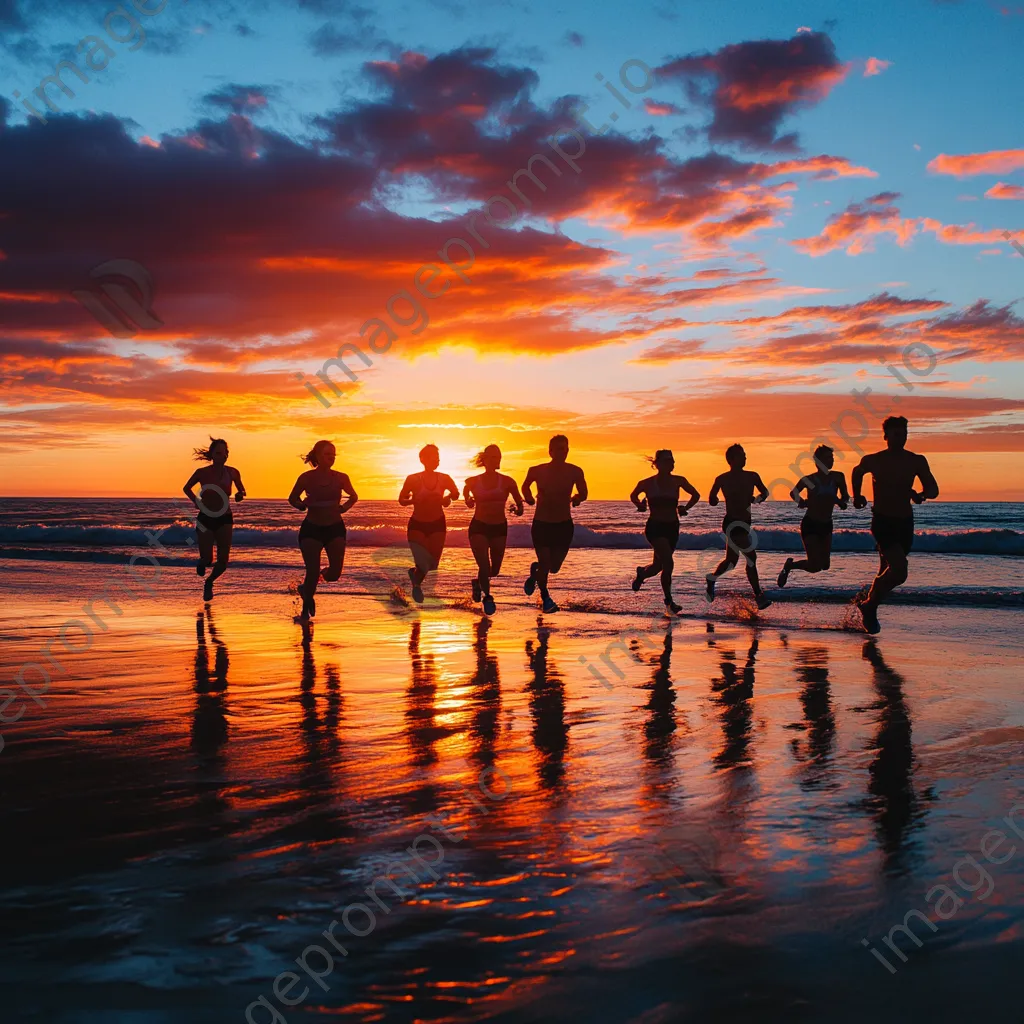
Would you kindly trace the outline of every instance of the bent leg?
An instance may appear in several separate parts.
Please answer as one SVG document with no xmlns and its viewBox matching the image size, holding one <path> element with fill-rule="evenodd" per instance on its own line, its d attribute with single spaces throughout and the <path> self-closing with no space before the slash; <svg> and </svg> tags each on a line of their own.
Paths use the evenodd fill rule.
<svg viewBox="0 0 1024 1024">
<path fill-rule="evenodd" d="M 226 571 L 228 565 L 232 540 L 233 529 L 230 525 L 219 528 L 213 535 L 216 546 L 217 554 L 213 569 L 208 582 L 212 583 Z"/>
<path fill-rule="evenodd" d="M 215 535 L 214 531 L 197 526 L 196 534 L 199 553 L 199 562 L 204 574 L 206 570 L 214 561 L 214 557 Z"/>
<path fill-rule="evenodd" d="M 326 549 L 329 566 L 322 571 L 322 577 L 325 582 L 334 582 L 339 578 L 343 570 L 344 560 L 347 543 L 346 537 L 338 537 L 328 543 Z M 319 565 L 319 555 L 317 560 Z"/>
<path fill-rule="evenodd" d="M 428 571 L 437 571 L 446 541 L 446 529 L 433 532 L 426 536 L 424 544 L 429 557 L 429 562 Z"/>
<path fill-rule="evenodd" d="M 426 535 L 417 530 L 411 530 L 408 534 L 409 545 L 414 559 L 415 567 L 413 571 L 416 578 L 416 583 L 421 583 L 432 567 L 432 560 L 430 551 L 428 547 Z"/>
<path fill-rule="evenodd" d="M 654 562 L 661 574 L 661 581 L 665 602 L 670 603 L 672 599 L 671 594 L 671 588 L 674 565 L 673 549 L 671 544 L 666 538 L 658 538 L 653 542 L 654 552 Z"/>
<path fill-rule="evenodd" d="M 490 577 L 499 576 L 507 544 L 507 537 L 503 536 L 499 536 L 490 539 L 489 547 L 490 561 Z"/>
<path fill-rule="evenodd" d="M 759 580 L 756 562 L 756 551 L 752 549 L 749 553 L 745 554 L 746 564 L 746 575 L 755 595 L 759 597 L 762 593 L 762 589 Z"/>
<path fill-rule="evenodd" d="M 535 552 L 537 556 L 538 567 L 535 577 L 542 595 L 546 595 L 548 591 L 548 580 L 552 565 L 552 553 L 551 549 L 546 547 L 535 547 Z"/>
<path fill-rule="evenodd" d="M 908 564 L 907 555 L 902 546 L 898 544 L 891 544 L 880 552 L 881 562 L 881 568 L 872 585 L 864 604 L 871 609 L 877 609 L 878 604 L 893 590 L 905 582 L 908 577 Z"/>
<path fill-rule="evenodd" d="M 470 539 L 470 547 L 478 568 L 477 579 L 483 594 L 490 593 L 489 581 L 490 577 L 490 555 L 488 538 L 480 534 L 474 534 Z"/>
<path fill-rule="evenodd" d="M 305 568 L 305 575 L 302 586 L 304 596 L 312 597 L 316 590 L 320 574 L 320 562 L 323 545 L 319 539 L 306 537 L 300 540 L 300 547 Z"/>
</svg>

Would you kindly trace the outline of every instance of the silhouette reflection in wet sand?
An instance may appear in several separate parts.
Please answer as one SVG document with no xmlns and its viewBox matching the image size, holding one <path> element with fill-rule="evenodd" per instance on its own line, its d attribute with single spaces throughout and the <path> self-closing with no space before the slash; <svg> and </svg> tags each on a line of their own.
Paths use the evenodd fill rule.
<svg viewBox="0 0 1024 1024">
<path fill-rule="evenodd" d="M 301 668 L 299 701 L 302 711 L 300 726 L 302 746 L 299 786 L 308 796 L 310 805 L 317 805 L 320 814 L 326 814 L 328 805 L 335 799 L 338 775 L 334 770 L 341 757 L 341 742 L 339 736 L 343 707 L 338 667 L 334 664 L 325 664 L 326 702 L 322 723 L 320 718 L 316 689 L 318 670 L 313 652 L 314 624 L 305 619 L 301 624 Z M 323 832 L 322 838 L 331 838 L 335 831 Z M 329 822 L 324 820 L 323 825 L 328 828 Z"/>
<path fill-rule="evenodd" d="M 650 694 L 645 708 L 650 714 L 644 726 L 644 757 L 652 767 L 660 767 L 667 779 L 670 775 L 673 762 L 672 749 L 673 737 L 677 727 L 675 703 L 677 698 L 671 677 L 671 663 L 673 639 L 670 623 L 666 628 L 662 651 L 653 659 L 655 667 L 648 687 Z"/>
<path fill-rule="evenodd" d="M 565 691 L 562 676 L 549 662 L 549 646 L 550 630 L 538 617 L 537 642 L 527 640 L 525 646 L 529 669 L 533 677 L 526 687 L 529 697 L 529 707 L 533 722 L 531 737 L 539 757 L 538 772 L 540 782 L 546 789 L 559 790 L 564 783 L 564 760 L 568 744 L 568 727 L 565 722 Z"/>
<path fill-rule="evenodd" d="M 490 619 L 483 617 L 477 621 L 475 629 L 475 644 L 476 668 L 471 680 L 473 708 L 471 730 L 473 742 L 472 760 L 481 767 L 492 767 L 495 762 L 495 744 L 499 735 L 501 707 L 501 697 L 498 658 L 488 650 L 488 634 L 493 625 Z"/>
<path fill-rule="evenodd" d="M 795 757 L 802 767 L 800 785 L 806 790 L 814 790 L 833 785 L 830 779 L 835 742 L 836 727 L 832 704 L 828 664 L 829 654 L 827 647 L 812 646 L 797 651 L 797 675 L 802 684 L 800 698 L 805 722 L 793 727 L 805 729 L 805 738 L 792 740 L 792 748 Z"/>
<path fill-rule="evenodd" d="M 873 744 L 874 757 L 869 768 L 869 805 L 876 818 L 876 833 L 885 858 L 884 866 L 886 873 L 899 873 L 905 870 L 904 856 L 907 831 L 920 811 L 913 785 L 914 762 L 911 718 L 903 693 L 905 680 L 886 663 L 874 639 L 864 642 L 862 656 L 871 665 L 874 687 L 880 698 L 871 708 L 879 712 L 877 730 Z"/>
<path fill-rule="evenodd" d="M 194 662 L 194 675 L 196 699 L 192 729 L 192 748 L 204 760 L 215 760 L 220 749 L 228 739 L 228 726 L 224 705 L 224 696 L 227 690 L 229 659 L 228 648 L 218 635 L 214 622 L 212 610 L 207 606 L 205 612 L 199 611 L 196 618 L 196 650 Z M 214 647 L 212 675 L 210 661 L 210 651 L 207 642 L 207 631 Z"/>
<path fill-rule="evenodd" d="M 439 741 L 463 730 L 436 723 L 437 679 L 437 668 L 434 654 L 421 652 L 422 623 L 418 620 L 412 624 L 408 646 L 411 665 L 411 681 L 406 693 L 406 706 L 404 714 L 407 724 L 406 733 L 412 753 L 412 763 L 418 767 L 428 767 L 437 763 L 439 757 L 434 745 Z"/>
<path fill-rule="evenodd" d="M 749 750 L 751 726 L 753 718 L 751 700 L 754 694 L 755 662 L 760 640 L 754 634 L 741 672 L 737 667 L 735 651 L 723 650 L 720 665 L 721 677 L 712 680 L 712 689 L 716 694 L 715 701 L 721 710 L 720 717 L 723 735 L 723 744 L 712 760 L 718 768 L 748 767 L 752 764 Z"/>
</svg>

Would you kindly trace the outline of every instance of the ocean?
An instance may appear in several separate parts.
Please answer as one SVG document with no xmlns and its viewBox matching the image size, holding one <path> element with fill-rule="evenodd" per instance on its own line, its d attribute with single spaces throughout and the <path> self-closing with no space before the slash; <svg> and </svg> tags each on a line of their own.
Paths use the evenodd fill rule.
<svg viewBox="0 0 1024 1024">
<path fill-rule="evenodd" d="M 184 566 L 193 561 L 194 520 L 184 499 L 54 499 L 0 498 L 0 560 L 122 563 L 141 549 L 151 552 L 146 533 L 159 533 L 163 565 Z M 1024 604 L 1021 558 L 1024 553 L 1024 502 L 929 502 L 915 510 L 917 532 L 908 583 L 895 595 L 894 602 L 930 605 L 1011 606 Z M 574 549 L 552 588 L 577 611 L 636 611 L 636 599 L 628 587 L 635 565 L 646 560 L 650 548 L 642 533 L 646 518 L 625 501 L 588 501 L 576 510 Z M 785 592 L 773 585 L 786 555 L 803 551 L 798 529 L 802 512 L 790 503 L 768 502 L 754 508 L 761 578 L 775 600 L 790 602 L 848 602 L 878 569 L 867 511 L 836 511 L 832 569 L 813 576 L 794 572 Z M 218 586 L 256 594 L 288 590 L 302 572 L 296 539 L 302 516 L 282 500 L 249 500 L 233 506 L 235 521 L 231 569 Z M 345 576 L 331 591 L 376 595 L 407 584 L 406 569 L 410 563 L 405 531 L 409 512 L 393 501 L 360 501 L 347 517 L 349 548 Z M 677 598 L 690 610 L 703 610 L 703 576 L 724 545 L 720 529 L 722 510 L 701 503 L 682 521 L 676 561 Z M 460 503 L 448 511 L 447 551 L 440 572 L 429 577 L 428 592 L 436 602 L 464 598 L 475 570 L 468 548 L 467 529 L 472 513 Z M 524 518 L 510 521 L 506 575 L 525 571 L 529 561 L 531 508 Z M 720 592 L 748 593 L 742 572 L 735 572 L 722 583 Z M 494 589 L 499 600 L 512 594 L 503 580 Z M 658 592 L 658 580 L 651 580 L 643 591 Z"/>
</svg>

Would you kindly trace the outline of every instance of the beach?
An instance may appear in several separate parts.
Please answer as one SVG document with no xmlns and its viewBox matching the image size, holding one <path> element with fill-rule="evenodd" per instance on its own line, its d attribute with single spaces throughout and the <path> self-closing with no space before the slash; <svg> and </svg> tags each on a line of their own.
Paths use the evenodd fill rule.
<svg viewBox="0 0 1024 1024">
<path fill-rule="evenodd" d="M 678 552 L 680 618 L 665 618 L 655 580 L 637 597 L 626 587 L 637 549 L 574 549 L 554 586 L 564 611 L 546 616 L 521 593 L 530 551 L 510 547 L 490 621 L 468 599 L 469 551 L 453 548 L 421 609 L 385 585 L 409 561 L 399 548 L 351 547 L 345 577 L 321 590 L 314 624 L 297 621 L 295 552 L 239 556 L 207 607 L 184 549 L 138 562 L 134 597 L 91 605 L 105 629 L 81 609 L 124 575 L 127 561 L 50 548 L 2 560 L 4 685 L 72 620 L 93 624 L 92 633 L 64 628 L 73 650 L 51 644 L 51 687 L 3 730 L 0 776 L 7 829 L 2 970 L 14 1019 L 59 1022 L 268 1021 L 558 1021 L 582 1013 L 600 1021 L 951 1019 L 1004 1008 L 1021 950 L 1024 819 L 1019 560 L 1007 555 L 915 553 L 907 589 L 923 596 L 882 608 L 883 632 L 876 640 L 858 632 L 847 602 L 875 565 L 868 553 L 841 553 L 832 580 L 757 613 L 740 572 L 731 575 L 710 609 L 693 578 L 697 551 Z M 412 846 L 427 859 L 403 898 L 373 882 Z M 997 856 L 986 862 L 978 849 L 993 828 L 1007 837 Z M 940 905 L 933 894 L 942 884 L 963 902 Z M 331 971 L 311 945 L 333 952 Z"/>
</svg>

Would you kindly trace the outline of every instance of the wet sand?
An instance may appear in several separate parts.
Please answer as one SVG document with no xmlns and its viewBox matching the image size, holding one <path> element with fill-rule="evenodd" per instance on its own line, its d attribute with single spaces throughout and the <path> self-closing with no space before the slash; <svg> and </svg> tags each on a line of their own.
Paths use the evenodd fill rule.
<svg viewBox="0 0 1024 1024">
<path fill-rule="evenodd" d="M 560 1021 L 579 1016 L 608 1022 L 977 1019 L 988 1012 L 1018 1013 L 1024 841 L 1000 822 L 1020 800 L 1024 728 L 1019 611 L 893 607 L 877 642 L 854 632 L 753 622 L 574 612 L 542 617 L 525 606 L 510 607 L 488 623 L 468 608 L 412 610 L 367 597 L 324 594 L 312 629 L 293 621 L 296 602 L 286 595 L 223 592 L 206 611 L 179 569 L 95 635 L 90 649 L 66 654 L 44 702 L 4 729 L 0 760 L 6 867 L 0 910 L 6 1007 L 15 1020 L 117 1024 L 240 1021 L 262 995 L 286 1021 Z M 347 951 L 319 987 L 294 962 L 367 889 L 385 862 L 430 830 L 431 815 L 448 830 L 442 862 L 404 901 L 392 897 L 367 935 L 339 931 Z M 0 613 L 5 681 L 47 641 L 110 573 L 109 567 L 62 567 L 47 591 L 21 587 L 12 565 Z M 923 945 L 897 933 L 905 964 L 882 940 L 914 909 L 927 912 L 937 928 L 909 919 Z M 292 1008 L 273 996 L 274 977 L 298 970 L 309 996 Z M 945 921 L 925 894 L 944 883 L 964 902 Z M 978 853 L 984 836 L 998 827 L 1007 837 L 997 865 Z M 968 853 L 989 872 L 991 888 L 963 858 Z M 893 974 L 861 943 L 865 938 L 897 970 Z M 481 772 L 501 798 L 480 795 Z"/>
</svg>

